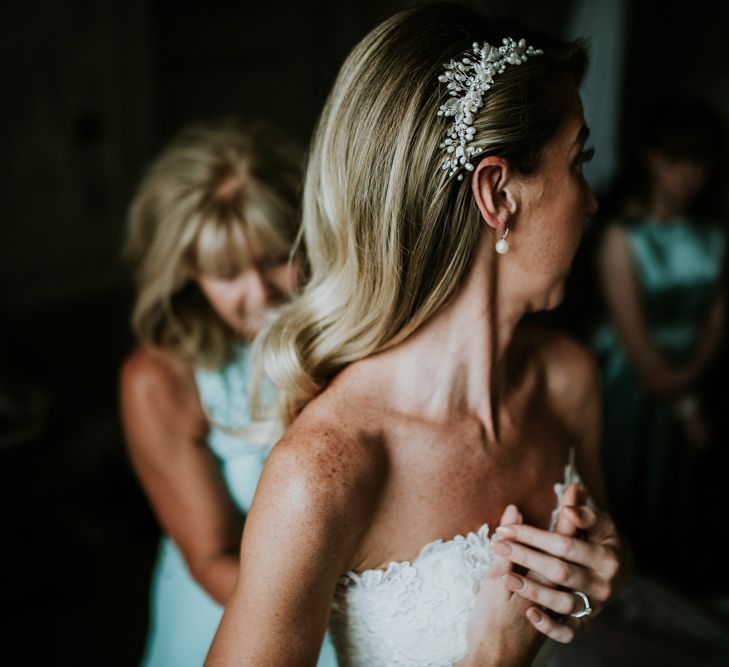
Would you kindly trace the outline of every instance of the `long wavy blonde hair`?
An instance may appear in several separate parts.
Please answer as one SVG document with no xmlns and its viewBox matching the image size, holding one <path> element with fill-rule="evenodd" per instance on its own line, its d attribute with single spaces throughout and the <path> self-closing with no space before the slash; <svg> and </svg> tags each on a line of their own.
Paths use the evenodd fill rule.
<svg viewBox="0 0 729 667">
<path fill-rule="evenodd" d="M 436 114 L 447 97 L 445 86 L 437 81 L 444 62 L 461 57 L 473 42 L 499 44 L 504 37 L 524 38 L 545 53 L 499 75 L 475 119 L 476 136 L 486 155 L 502 155 L 516 172 L 527 176 L 538 168 L 543 147 L 559 129 L 568 112 L 572 89 L 580 83 L 586 67 L 586 52 L 582 42 L 567 43 L 502 22 L 491 21 L 466 8 L 450 4 L 425 4 L 399 13 L 377 27 L 358 44 L 343 64 L 319 121 L 309 157 L 304 187 L 302 228 L 309 259 L 310 279 L 299 299 L 285 307 L 257 341 L 266 373 L 278 388 L 280 420 L 285 427 L 346 365 L 402 342 L 452 298 L 463 281 L 485 227 L 470 191 L 468 180 L 449 179 L 441 167 L 443 151 L 440 147 L 450 123 Z"/>
<path fill-rule="evenodd" d="M 214 124 L 187 128 L 180 133 L 150 167 L 137 192 L 130 207 L 125 255 L 132 265 L 138 290 L 131 323 L 138 339 L 168 349 L 198 366 L 219 367 L 230 358 L 236 335 L 214 311 L 200 291 L 194 279 L 202 273 L 233 275 L 244 268 L 249 258 L 248 244 L 251 237 L 256 240 L 264 259 L 279 261 L 291 252 L 298 231 L 301 171 L 298 152 L 271 127 L 262 123 L 243 125 L 232 120 Z"/>
</svg>

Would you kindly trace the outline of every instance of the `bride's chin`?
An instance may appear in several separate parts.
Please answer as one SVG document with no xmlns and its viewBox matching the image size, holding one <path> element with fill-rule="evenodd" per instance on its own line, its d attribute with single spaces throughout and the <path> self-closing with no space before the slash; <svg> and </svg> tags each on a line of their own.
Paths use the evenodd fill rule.
<svg viewBox="0 0 729 667">
<path fill-rule="evenodd" d="M 552 289 L 546 294 L 544 302 L 543 310 L 554 310 L 563 302 L 565 294 L 565 280 L 561 279 L 558 283 L 554 285 Z"/>
</svg>

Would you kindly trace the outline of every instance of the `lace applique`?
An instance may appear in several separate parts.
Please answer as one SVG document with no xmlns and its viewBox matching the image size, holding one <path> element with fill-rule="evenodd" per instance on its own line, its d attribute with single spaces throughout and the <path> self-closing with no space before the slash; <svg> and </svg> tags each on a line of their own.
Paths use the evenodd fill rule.
<svg viewBox="0 0 729 667">
<path fill-rule="evenodd" d="M 558 520 L 560 511 L 563 503 L 566 490 L 571 484 L 576 483 L 585 486 L 576 467 L 575 460 L 575 448 L 571 446 L 568 456 L 568 461 L 565 467 L 564 478 L 562 482 L 554 484 L 554 490 L 558 500 L 557 506 L 552 512 L 549 529 L 551 532 L 555 528 Z M 588 496 L 586 501 L 587 507 L 595 508 L 592 498 Z"/>
<path fill-rule="evenodd" d="M 491 564 L 493 557 L 488 525 L 484 525 L 475 533 L 456 537 L 450 541 L 437 540 L 425 546 L 413 561 L 392 562 L 386 569 L 371 569 L 362 573 L 350 572 L 340 578 L 335 596 L 330 623 L 340 659 L 340 667 L 348 665 L 366 665 L 370 667 L 440 667 L 451 664 L 466 654 L 465 628 L 479 582 Z M 356 618 L 356 624 L 347 621 Z"/>
<path fill-rule="evenodd" d="M 488 525 L 484 524 L 476 531 L 445 541 L 441 539 L 428 543 L 412 561 L 391 562 L 385 569 L 371 569 L 360 573 L 351 571 L 340 577 L 335 593 L 330 619 L 331 636 L 336 647 L 340 667 L 449 667 L 466 655 L 466 628 L 479 583 L 493 562 L 492 541 Z M 569 484 L 580 479 L 574 467 L 574 454 L 571 449 L 563 482 L 554 486 L 559 504 L 552 515 L 552 523 L 556 521 L 565 490 Z"/>
</svg>

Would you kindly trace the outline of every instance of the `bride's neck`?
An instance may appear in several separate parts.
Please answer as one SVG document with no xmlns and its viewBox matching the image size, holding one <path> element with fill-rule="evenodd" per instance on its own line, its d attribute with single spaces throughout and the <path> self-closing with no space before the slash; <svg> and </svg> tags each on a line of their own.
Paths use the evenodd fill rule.
<svg viewBox="0 0 729 667">
<path fill-rule="evenodd" d="M 458 415 L 468 414 L 477 418 L 483 423 L 487 436 L 498 441 L 499 431 L 497 406 L 504 387 L 507 354 L 515 329 L 529 305 L 499 279 L 498 258 L 491 247 L 481 243 L 464 284 L 451 302 L 406 340 L 387 353 L 395 367 L 393 375 L 397 390 L 409 407 L 431 419 L 447 421 Z"/>
</svg>

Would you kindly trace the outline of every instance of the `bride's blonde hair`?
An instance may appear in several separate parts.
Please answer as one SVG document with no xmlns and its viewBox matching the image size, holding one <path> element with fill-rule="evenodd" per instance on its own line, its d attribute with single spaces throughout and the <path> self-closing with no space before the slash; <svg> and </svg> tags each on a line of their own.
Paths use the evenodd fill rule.
<svg viewBox="0 0 729 667">
<path fill-rule="evenodd" d="M 571 101 L 570 93 L 581 80 L 586 66 L 586 52 L 581 42 L 567 43 L 503 23 L 492 22 L 464 7 L 447 4 L 427 4 L 398 13 L 368 34 L 353 50 L 342 67 L 319 120 L 309 157 L 304 188 L 302 229 L 310 266 L 310 279 L 299 299 L 287 306 L 257 340 L 266 372 L 278 389 L 281 422 L 286 427 L 344 366 L 403 341 L 453 297 L 465 276 L 485 226 L 470 192 L 468 180 L 449 179 L 441 168 L 444 152 L 439 147 L 451 122 L 436 115 L 447 96 L 444 85 L 437 82 L 444 63 L 463 55 L 473 42 L 499 44 L 504 37 L 524 38 L 545 53 L 499 75 L 474 120 L 478 145 L 486 147 L 482 155 L 497 154 L 508 160 L 515 172 L 527 175 L 537 170 L 542 149 L 564 121 Z"/>
</svg>

